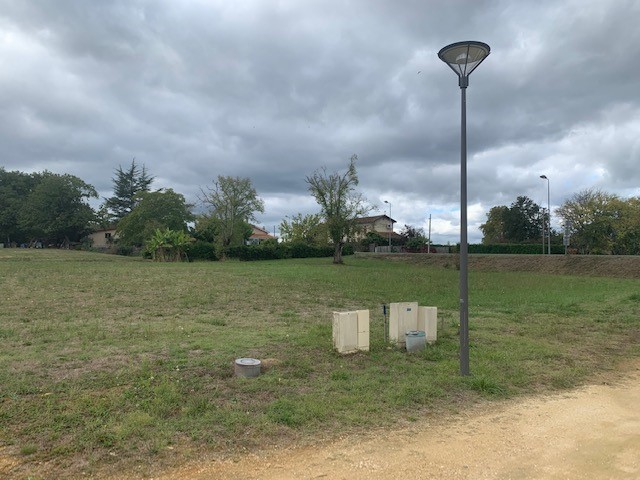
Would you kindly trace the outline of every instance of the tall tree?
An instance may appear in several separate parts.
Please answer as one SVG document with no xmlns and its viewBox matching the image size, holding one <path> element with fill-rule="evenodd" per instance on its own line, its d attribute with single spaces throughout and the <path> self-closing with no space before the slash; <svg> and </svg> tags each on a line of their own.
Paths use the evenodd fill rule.
<svg viewBox="0 0 640 480">
<path fill-rule="evenodd" d="M 631 197 L 625 201 L 623 200 L 615 200 L 618 205 L 616 209 L 618 212 L 616 222 L 616 228 L 615 241 L 612 253 L 620 255 L 640 255 L 640 197 Z"/>
<path fill-rule="evenodd" d="M 17 171 L 7 171 L 0 166 L 0 242 L 5 242 L 9 245 L 14 242 L 20 243 L 28 241 L 28 232 L 26 232 L 20 227 L 19 222 L 20 213 L 29 195 L 35 187 L 41 180 L 41 174 L 29 174 Z"/>
<path fill-rule="evenodd" d="M 184 196 L 170 189 L 162 190 L 151 192 L 141 192 L 136 198 L 137 203 L 131 212 L 119 222 L 117 228 L 118 242 L 124 245 L 135 246 L 142 246 L 153 237 L 156 230 L 169 229 L 175 231 L 187 231 L 187 224 L 194 218 L 190 210 L 192 205 L 186 203 Z"/>
<path fill-rule="evenodd" d="M 563 223 L 567 226 L 571 235 L 571 244 L 577 247 L 581 253 L 611 253 L 614 247 L 621 204 L 617 196 L 594 189 L 587 189 L 575 194 L 556 211 L 563 219 Z"/>
<path fill-rule="evenodd" d="M 212 188 L 201 189 L 201 200 L 208 207 L 208 211 L 201 219 L 202 223 L 208 225 L 214 233 L 214 240 L 219 258 L 224 258 L 227 250 L 231 246 L 242 244 L 247 232 L 248 222 L 256 220 L 255 213 L 264 213 L 264 203 L 259 197 L 250 179 L 244 178 L 219 175 Z"/>
<path fill-rule="evenodd" d="M 507 239 L 505 231 L 505 220 L 509 210 L 508 206 L 493 206 L 487 214 L 487 221 L 479 227 L 483 235 L 482 243 L 487 244 L 506 243 Z"/>
<path fill-rule="evenodd" d="M 424 229 L 420 227 L 413 227 L 415 226 L 405 224 L 400 233 L 401 236 L 405 237 L 406 240 L 416 239 L 414 238 L 420 239 L 427 240 Z"/>
<path fill-rule="evenodd" d="M 19 226 L 29 233 L 34 238 L 58 245 L 66 245 L 71 241 L 77 241 L 90 231 L 90 226 L 95 220 L 95 213 L 87 202 L 88 198 L 99 198 L 95 188 L 76 177 L 68 174 L 62 175 L 44 172 L 39 183 L 27 197 L 19 216 Z"/>
<path fill-rule="evenodd" d="M 482 242 L 485 244 L 500 243 L 515 243 L 534 242 L 539 240 L 542 235 L 542 208 L 526 196 L 518 196 L 516 200 L 508 207 L 504 206 L 493 206 L 487 214 L 487 221 L 479 227 L 483 233 L 483 238 Z"/>
<path fill-rule="evenodd" d="M 308 214 L 303 216 L 300 212 L 289 219 L 285 218 L 280 225 L 280 233 L 284 242 L 299 242 L 311 245 L 327 244 L 328 238 L 326 231 L 322 222 L 322 216 L 319 214 Z"/>
<path fill-rule="evenodd" d="M 425 233 L 423 228 L 417 227 L 410 225 L 405 224 L 403 228 L 400 233 L 404 238 L 404 242 L 405 246 L 411 249 L 419 249 L 423 247 L 428 244 L 428 239 Z"/>
<path fill-rule="evenodd" d="M 116 171 L 116 176 L 112 179 L 114 187 L 114 195 L 106 200 L 104 204 L 112 219 L 115 223 L 119 221 L 132 211 L 135 206 L 140 193 L 148 191 L 154 178 L 147 173 L 145 165 L 139 166 L 137 165 L 134 158 L 130 166 L 127 170 L 123 170 L 121 165 Z"/>
<path fill-rule="evenodd" d="M 343 264 L 342 250 L 346 240 L 352 237 L 358 229 L 356 219 L 367 214 L 372 208 L 366 204 L 362 195 L 355 190 L 358 180 L 355 164 L 358 155 L 352 155 L 347 171 L 343 174 L 337 173 L 328 174 L 325 167 L 306 177 L 309 190 L 321 208 L 321 214 L 325 222 L 329 236 L 335 246 L 333 264 Z"/>
<path fill-rule="evenodd" d="M 518 196 L 515 202 L 513 202 L 506 213 L 504 218 L 505 234 L 506 239 L 510 242 L 533 242 L 538 240 L 542 235 L 542 228 L 541 207 L 528 197 L 524 196 Z"/>
</svg>

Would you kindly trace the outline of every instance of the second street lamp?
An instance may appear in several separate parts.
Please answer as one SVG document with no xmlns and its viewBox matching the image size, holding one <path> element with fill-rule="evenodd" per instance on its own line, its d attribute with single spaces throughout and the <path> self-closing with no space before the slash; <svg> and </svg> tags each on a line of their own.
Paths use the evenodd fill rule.
<svg viewBox="0 0 640 480">
<path fill-rule="evenodd" d="M 490 53 L 490 46 L 484 43 L 475 41 L 465 41 L 451 44 L 439 50 L 438 57 L 444 62 L 458 75 L 461 92 L 461 181 L 460 247 L 460 374 L 464 376 L 469 375 L 469 335 L 468 312 L 468 252 L 467 229 L 467 154 L 466 131 L 466 89 L 468 85 L 468 77 Z"/>
<path fill-rule="evenodd" d="M 389 206 L 389 219 L 391 227 L 390 228 L 388 235 L 388 239 L 389 253 L 391 253 L 391 233 L 393 229 L 393 222 L 391 218 L 391 204 L 389 201 L 385 200 L 384 199 L 384 203 L 387 203 Z"/>
<path fill-rule="evenodd" d="M 545 175 L 540 175 L 540 178 L 547 181 L 548 190 L 547 201 L 548 199 L 547 213 L 548 217 L 547 218 L 547 226 L 546 226 L 548 241 L 548 245 L 547 252 L 550 256 L 551 252 L 551 235 L 550 224 L 551 220 L 550 201 L 550 183 L 549 178 Z M 543 237 L 543 245 L 544 243 L 544 235 Z M 544 227 L 543 229 L 543 236 L 544 234 Z"/>
</svg>

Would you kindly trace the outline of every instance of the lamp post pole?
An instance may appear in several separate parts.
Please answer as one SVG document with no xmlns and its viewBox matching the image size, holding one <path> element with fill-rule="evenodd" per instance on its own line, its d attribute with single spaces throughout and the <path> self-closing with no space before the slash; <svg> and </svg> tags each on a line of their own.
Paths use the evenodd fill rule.
<svg viewBox="0 0 640 480">
<path fill-rule="evenodd" d="M 460 201 L 460 331 L 460 374 L 464 376 L 469 375 L 469 334 L 468 311 L 468 252 L 467 229 L 467 150 L 466 127 L 466 89 L 468 85 L 468 77 L 472 72 L 490 53 L 490 46 L 481 42 L 468 41 L 455 43 L 442 48 L 437 55 L 444 62 L 458 75 L 461 92 L 461 151 L 460 162 L 461 166 L 460 187 L 461 192 Z"/>
<path fill-rule="evenodd" d="M 552 254 L 551 253 L 551 235 L 550 224 L 551 220 L 550 201 L 550 182 L 549 178 L 545 175 L 540 175 L 540 178 L 547 181 L 548 193 L 547 198 L 548 202 L 547 211 L 547 229 L 546 227 L 547 233 L 548 242 L 547 251 L 548 255 Z M 543 235 L 544 233 L 544 227 L 543 229 Z M 543 238 L 543 244 L 544 242 L 544 236 Z"/>
<path fill-rule="evenodd" d="M 391 253 L 391 233 L 393 229 L 393 223 L 391 217 L 391 204 L 389 201 L 385 200 L 384 203 L 387 203 L 389 206 L 389 219 L 391 227 L 388 233 L 388 239 L 389 253 Z"/>
<path fill-rule="evenodd" d="M 429 214 L 428 231 L 428 252 L 426 253 L 430 253 L 431 238 L 431 214 Z"/>
<path fill-rule="evenodd" d="M 545 210 L 543 206 L 542 209 L 542 253 L 544 256 L 545 252 L 545 245 L 546 239 L 545 235 L 546 223 L 546 219 Z"/>
</svg>

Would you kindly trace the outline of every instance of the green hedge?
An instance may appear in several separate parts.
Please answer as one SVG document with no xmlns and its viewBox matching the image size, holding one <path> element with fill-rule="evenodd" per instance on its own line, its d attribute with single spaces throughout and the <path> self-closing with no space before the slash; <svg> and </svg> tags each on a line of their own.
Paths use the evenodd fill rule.
<svg viewBox="0 0 640 480">
<path fill-rule="evenodd" d="M 334 247 L 330 245 L 318 247 L 300 243 L 286 243 L 278 244 L 271 242 L 267 242 L 259 245 L 239 246 L 229 248 L 227 255 L 230 258 L 234 258 L 245 261 L 266 260 L 294 258 L 332 257 L 334 252 Z M 215 251 L 215 247 L 213 243 L 197 240 L 189 245 L 185 250 L 189 261 L 202 260 L 218 260 Z M 343 248 L 343 255 L 351 255 L 355 252 L 351 245 L 345 245 Z"/>
<path fill-rule="evenodd" d="M 196 240 L 196 241 L 188 245 L 185 252 L 189 261 L 200 260 L 218 260 L 218 259 L 215 253 L 215 248 L 213 243 L 200 240 Z"/>
<path fill-rule="evenodd" d="M 228 257 L 235 258 L 246 261 L 284 259 L 293 258 L 333 257 L 334 251 L 334 247 L 330 245 L 318 247 L 300 243 L 286 243 L 278 244 L 268 243 L 263 245 L 255 245 L 232 247 L 227 252 Z M 343 255 L 352 255 L 354 250 L 350 244 L 343 247 Z"/>
<path fill-rule="evenodd" d="M 542 254 L 542 243 L 538 244 L 470 244 L 468 248 L 468 253 L 479 254 Z M 564 254 L 564 245 L 555 245 L 551 244 L 551 254 Z M 459 253 L 459 243 L 457 246 L 457 250 Z M 546 252 L 546 244 L 545 246 L 545 254 Z"/>
</svg>

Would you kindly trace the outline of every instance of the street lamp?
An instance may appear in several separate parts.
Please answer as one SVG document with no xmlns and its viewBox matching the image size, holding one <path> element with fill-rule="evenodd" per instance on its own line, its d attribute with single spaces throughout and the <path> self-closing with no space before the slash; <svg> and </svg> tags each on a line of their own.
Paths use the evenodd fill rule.
<svg viewBox="0 0 640 480">
<path fill-rule="evenodd" d="M 547 234 L 548 238 L 548 253 L 550 256 L 551 252 L 551 237 L 550 224 L 551 220 L 550 201 L 550 183 L 549 178 L 545 175 L 540 175 L 540 178 L 543 179 L 547 181 L 548 191 L 548 205 L 547 209 L 548 217 Z M 543 230 L 543 236 L 544 234 L 544 228 Z"/>
<path fill-rule="evenodd" d="M 461 181 L 460 252 L 460 373 L 464 376 L 469 375 L 469 335 L 468 312 L 468 253 L 467 230 L 467 153 L 466 130 L 466 89 L 468 85 L 468 77 L 490 53 L 490 46 L 484 43 L 473 41 L 466 41 L 451 44 L 441 49 L 438 53 L 438 57 L 448 65 L 459 77 L 459 86 L 461 90 Z"/>
<path fill-rule="evenodd" d="M 384 203 L 387 203 L 389 206 L 389 217 L 391 228 L 389 231 L 388 236 L 389 249 L 389 253 L 391 253 L 391 233 L 393 229 L 393 222 L 391 218 L 391 204 L 389 201 L 385 200 L 384 199 Z"/>
<path fill-rule="evenodd" d="M 429 214 L 428 225 L 428 253 L 430 253 L 431 237 L 431 214 Z"/>
</svg>

